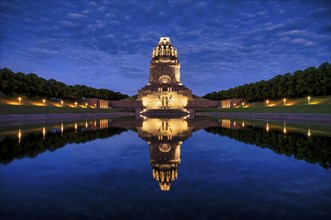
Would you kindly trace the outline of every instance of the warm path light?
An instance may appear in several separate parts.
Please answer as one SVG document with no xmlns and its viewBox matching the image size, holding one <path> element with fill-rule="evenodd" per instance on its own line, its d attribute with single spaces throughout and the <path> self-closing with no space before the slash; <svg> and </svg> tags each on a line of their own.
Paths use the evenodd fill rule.
<svg viewBox="0 0 331 220">
<path fill-rule="evenodd" d="M 245 103 L 243 101 L 242 105 L 244 108 Z"/>
<path fill-rule="evenodd" d="M 88 103 L 85 103 L 87 109 L 88 106 Z"/>
<path fill-rule="evenodd" d="M 311 132 L 309 128 L 307 133 L 308 137 L 312 136 L 311 135 Z"/>
<path fill-rule="evenodd" d="M 77 107 L 77 102 L 73 103 L 75 104 L 75 107 Z"/>
<path fill-rule="evenodd" d="M 61 124 L 61 136 L 63 136 L 64 128 L 64 126 L 62 122 Z"/>
<path fill-rule="evenodd" d="M 22 134 L 21 129 L 19 129 L 18 132 L 18 142 L 20 145 Z"/>
<path fill-rule="evenodd" d="M 22 98 L 20 97 L 18 97 L 18 103 L 21 104 L 21 102 Z"/>
<path fill-rule="evenodd" d="M 310 104 L 311 98 L 310 96 L 307 97 L 308 103 L 309 104 Z"/>
<path fill-rule="evenodd" d="M 46 135 L 46 128 L 44 127 L 43 126 L 42 131 L 43 139 L 45 139 Z"/>
<path fill-rule="evenodd" d="M 266 127 L 266 131 L 269 132 L 269 124 L 267 122 Z"/>
<path fill-rule="evenodd" d="M 44 99 L 42 100 L 44 105 L 45 105 L 46 101 L 46 99 Z"/>
<path fill-rule="evenodd" d="M 283 99 L 284 105 L 285 107 L 286 104 L 286 99 L 285 98 Z"/>
<path fill-rule="evenodd" d="M 64 101 L 61 101 L 61 105 L 63 108 L 64 102 Z"/>
<path fill-rule="evenodd" d="M 269 105 L 269 100 L 266 100 L 266 103 L 268 107 Z"/>
</svg>

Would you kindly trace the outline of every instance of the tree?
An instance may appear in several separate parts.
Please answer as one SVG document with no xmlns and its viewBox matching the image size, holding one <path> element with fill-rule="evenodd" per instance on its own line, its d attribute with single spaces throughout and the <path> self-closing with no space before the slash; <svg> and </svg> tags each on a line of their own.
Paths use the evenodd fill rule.
<svg viewBox="0 0 331 220">
<path fill-rule="evenodd" d="M 74 85 L 76 86 L 67 85 L 54 79 L 45 80 L 45 79 L 38 76 L 34 73 L 27 74 L 21 73 L 14 73 L 14 72 L 7 68 L 0 69 L 0 93 L 9 96 L 25 95 L 31 98 L 50 98 L 57 99 L 74 100 L 78 100 L 89 97 L 92 98 L 108 99 L 113 100 L 120 100 L 129 96 L 121 93 L 106 89 L 97 89 L 83 85 Z"/>
</svg>

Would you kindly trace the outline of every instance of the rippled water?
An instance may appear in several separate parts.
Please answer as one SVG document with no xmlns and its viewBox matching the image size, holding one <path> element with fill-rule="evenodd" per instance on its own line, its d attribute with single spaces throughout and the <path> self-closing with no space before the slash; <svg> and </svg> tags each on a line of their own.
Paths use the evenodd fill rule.
<svg viewBox="0 0 331 220">
<path fill-rule="evenodd" d="M 136 121 L 132 119 L 94 119 L 80 121 L 6 127 L 0 127 L 0 213 L 1 219 L 329 219 L 331 215 L 331 149 L 329 145 L 331 139 L 330 126 L 324 125 L 291 124 L 284 122 L 249 121 L 221 119 L 217 120 L 155 119 L 148 119 Z"/>
</svg>

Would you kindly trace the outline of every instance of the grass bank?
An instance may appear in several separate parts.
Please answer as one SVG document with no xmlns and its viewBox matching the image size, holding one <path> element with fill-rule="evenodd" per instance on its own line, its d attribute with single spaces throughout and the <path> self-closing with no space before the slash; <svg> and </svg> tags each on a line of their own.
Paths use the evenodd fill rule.
<svg viewBox="0 0 331 220">
<path fill-rule="evenodd" d="M 287 99 L 285 105 L 283 100 L 269 100 L 268 107 L 266 103 L 267 102 L 246 103 L 242 105 L 235 108 L 216 108 L 212 109 L 204 108 L 196 109 L 197 112 L 221 112 L 228 113 L 226 112 L 233 113 L 284 113 L 307 114 L 331 114 L 331 99 L 330 95 L 325 97 L 312 97 L 309 104 L 307 98 Z"/>
</svg>

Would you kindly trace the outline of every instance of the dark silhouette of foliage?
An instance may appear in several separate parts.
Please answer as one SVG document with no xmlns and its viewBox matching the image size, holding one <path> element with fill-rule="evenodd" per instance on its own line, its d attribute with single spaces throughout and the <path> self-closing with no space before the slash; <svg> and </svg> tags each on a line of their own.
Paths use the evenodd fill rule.
<svg viewBox="0 0 331 220">
<path fill-rule="evenodd" d="M 328 144 L 331 143 L 331 138 L 326 136 L 319 136 L 315 135 L 308 137 L 303 134 L 297 133 L 293 133 L 289 132 L 285 134 L 280 131 L 273 131 L 265 132 L 264 128 L 252 127 L 248 126 L 243 129 L 230 129 L 219 127 L 210 128 L 204 129 L 208 132 L 222 136 L 226 136 L 244 143 L 258 146 L 262 148 L 268 148 L 277 153 L 282 154 L 288 156 L 292 156 L 299 160 L 304 160 L 310 163 L 317 163 L 321 166 L 327 169 L 331 168 L 331 149 Z"/>
<path fill-rule="evenodd" d="M 129 96 L 121 93 L 106 89 L 98 89 L 82 85 L 77 85 L 73 86 L 57 81 L 53 79 L 46 80 L 33 73 L 25 74 L 20 72 L 16 73 L 7 68 L 2 68 L 4 69 L 0 69 L 0 94 L 8 96 L 26 96 L 30 98 L 47 98 L 52 99 L 75 100 L 80 100 L 84 98 L 96 98 L 110 100 L 118 100 L 123 99 Z"/>
<path fill-rule="evenodd" d="M 27 157 L 33 158 L 42 153 L 46 151 L 54 151 L 61 148 L 67 144 L 74 143 L 85 143 L 93 140 L 98 139 L 108 138 L 121 133 L 128 130 L 121 128 L 113 128 L 111 127 L 99 130 L 94 130 L 78 129 L 76 132 L 74 128 L 70 129 L 66 129 L 62 136 L 60 130 L 47 133 L 47 136 L 44 140 L 41 133 L 32 133 L 28 134 L 22 138 L 21 143 L 18 143 L 17 137 L 7 136 L 0 141 L 0 163 L 7 164 L 16 159 L 19 159 Z"/>
<path fill-rule="evenodd" d="M 228 90 L 223 90 L 206 94 L 204 98 L 215 100 L 219 100 L 235 98 L 243 98 L 249 101 L 262 101 L 268 99 L 280 99 L 285 97 L 290 98 L 296 98 L 310 96 L 322 96 L 331 95 L 331 66 L 327 61 L 318 67 L 310 67 L 304 70 L 298 70 L 293 73 L 287 73 L 283 75 L 277 75 L 268 81 L 262 80 L 254 83 L 246 84 L 232 88 Z"/>
</svg>

